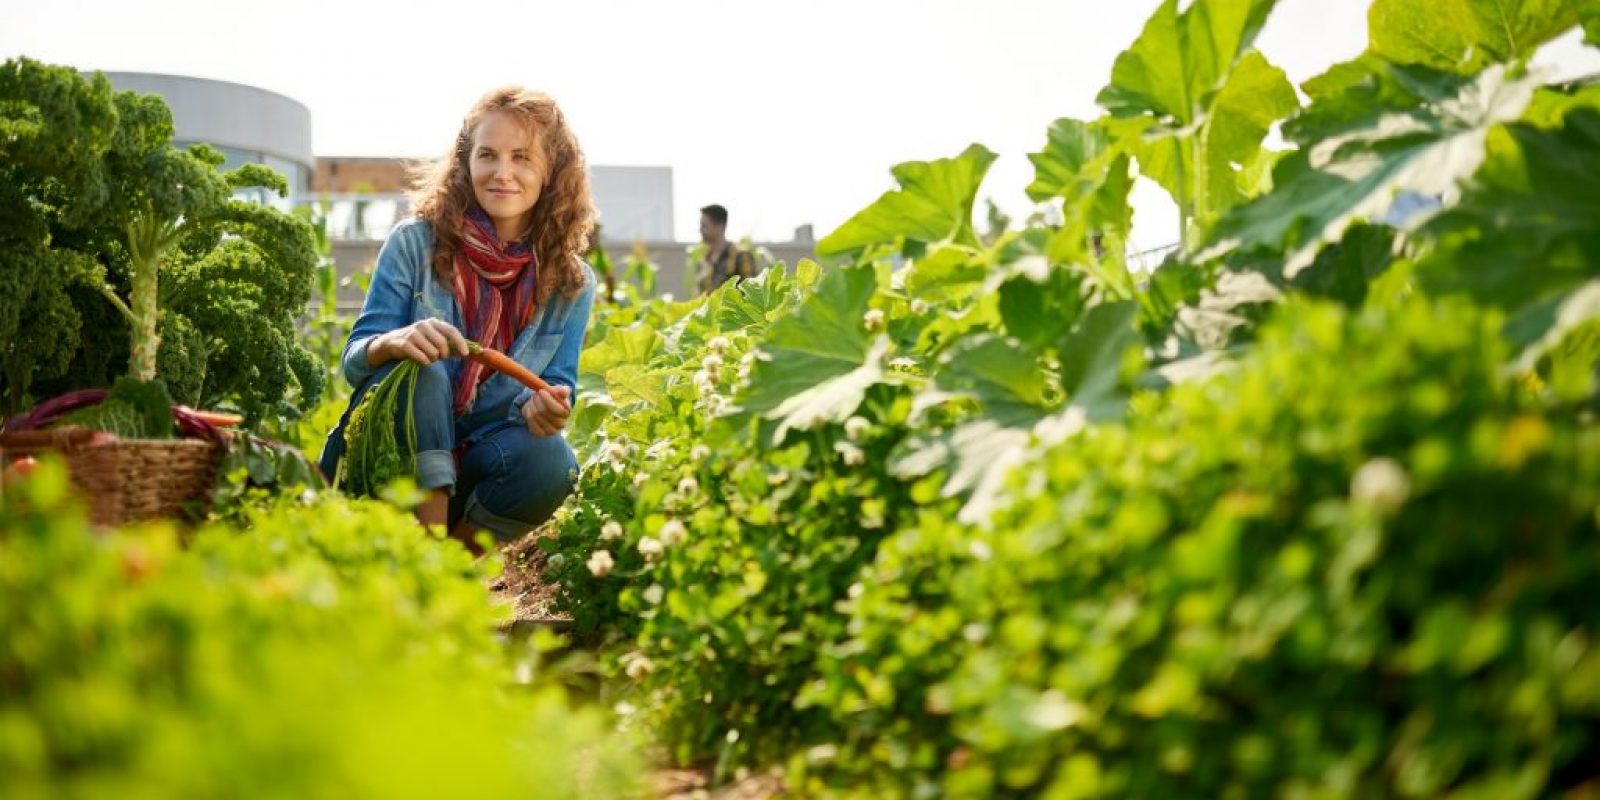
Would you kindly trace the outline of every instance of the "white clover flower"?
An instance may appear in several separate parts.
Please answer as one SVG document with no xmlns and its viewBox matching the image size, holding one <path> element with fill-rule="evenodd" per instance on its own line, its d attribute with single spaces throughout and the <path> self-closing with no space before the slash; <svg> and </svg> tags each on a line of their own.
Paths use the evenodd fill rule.
<svg viewBox="0 0 1600 800">
<path fill-rule="evenodd" d="M 565 563 L 566 557 L 564 554 L 556 553 L 549 556 L 546 563 L 550 568 L 559 568 Z"/>
<path fill-rule="evenodd" d="M 710 448 L 703 444 L 697 444 L 691 449 L 690 456 L 691 460 L 698 462 L 702 462 L 709 458 L 711 454 Z"/>
<path fill-rule="evenodd" d="M 586 562 L 587 568 L 595 578 L 604 578 L 611 572 L 615 565 L 614 560 L 609 551 L 602 549 L 594 552 Z"/>
<path fill-rule="evenodd" d="M 615 520 L 608 520 L 601 528 L 600 539 L 604 541 L 619 539 L 623 536 L 624 531 L 622 525 Z"/>
<path fill-rule="evenodd" d="M 740 366 L 747 367 L 752 366 L 758 359 L 758 354 L 756 350 L 752 350 L 747 352 L 740 358 L 739 362 Z"/>
<path fill-rule="evenodd" d="M 719 335 L 712 338 L 707 344 L 708 349 L 717 354 L 722 354 L 730 345 L 729 341 L 725 336 Z"/>
<path fill-rule="evenodd" d="M 651 605 L 659 605 L 662 601 L 664 597 L 664 587 L 657 583 L 655 583 L 646 588 L 642 594 L 643 599 Z"/>
<path fill-rule="evenodd" d="M 886 322 L 884 312 L 880 309 L 868 309 L 863 316 L 863 324 L 866 330 L 870 332 L 878 332 L 884 329 Z"/>
<path fill-rule="evenodd" d="M 649 658 L 637 651 L 633 651 L 621 657 L 626 675 L 632 680 L 640 681 L 653 671 L 653 664 Z"/>
<path fill-rule="evenodd" d="M 604 453 L 605 459 L 615 464 L 620 464 L 625 462 L 627 458 L 627 450 L 625 444 L 614 441 L 607 444 Z"/>
<path fill-rule="evenodd" d="M 702 396 L 714 395 L 717 383 L 715 375 L 704 370 L 696 372 L 693 376 L 693 383 Z"/>
<path fill-rule="evenodd" d="M 1352 478 L 1350 493 L 1352 501 L 1373 506 L 1382 512 L 1391 512 L 1397 509 L 1409 499 L 1411 488 L 1409 476 L 1402 465 L 1390 458 L 1380 457 L 1368 461 L 1359 468 Z"/>
<path fill-rule="evenodd" d="M 702 368 L 706 371 L 714 373 L 723 365 L 723 360 L 721 356 L 716 353 L 712 353 L 705 356 L 702 362 Z"/>
<path fill-rule="evenodd" d="M 850 466 L 859 466 L 865 463 L 866 459 L 866 454 L 862 449 L 853 445 L 846 443 L 841 443 L 837 445 L 837 449 L 840 454 L 845 465 Z"/>
<path fill-rule="evenodd" d="M 632 484 L 634 488 L 641 488 L 648 479 L 648 474 L 642 471 L 635 474 L 632 480 Z"/>
<path fill-rule="evenodd" d="M 790 476 L 787 470 L 781 469 L 767 476 L 769 485 L 774 487 L 782 485 L 787 482 Z"/>
<path fill-rule="evenodd" d="M 686 477 L 681 479 L 678 485 L 678 492 L 683 495 L 693 495 L 697 493 L 699 489 L 698 483 L 696 479 L 692 477 Z"/>
<path fill-rule="evenodd" d="M 916 298 L 911 301 L 910 305 L 910 309 L 912 313 L 919 316 L 927 313 L 930 309 L 929 305 L 923 298 Z"/>
<path fill-rule="evenodd" d="M 846 421 L 844 426 L 847 439 L 853 442 L 858 441 L 871 428 L 871 422 L 865 418 L 860 416 L 852 416 Z"/>
<path fill-rule="evenodd" d="M 662 542 L 653 537 L 646 536 L 641 538 L 637 546 L 638 551 L 648 560 L 654 560 L 660 557 L 664 551 Z"/>
<path fill-rule="evenodd" d="M 687 528 L 681 521 L 674 519 L 666 522 L 660 532 L 660 543 L 664 546 L 675 546 L 682 543 L 687 537 Z"/>
</svg>

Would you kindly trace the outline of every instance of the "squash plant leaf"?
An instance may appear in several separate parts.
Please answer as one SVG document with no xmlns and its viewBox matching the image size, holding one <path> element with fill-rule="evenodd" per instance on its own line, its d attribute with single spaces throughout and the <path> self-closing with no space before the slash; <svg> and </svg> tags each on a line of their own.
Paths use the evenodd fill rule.
<svg viewBox="0 0 1600 800">
<path fill-rule="evenodd" d="M 1489 130 L 1522 116 L 1538 84 L 1532 76 L 1511 77 L 1503 67 L 1492 67 L 1473 80 L 1422 68 L 1396 67 L 1369 56 L 1337 67 L 1329 74 L 1306 85 L 1315 102 L 1285 130 L 1302 147 L 1282 159 L 1274 171 L 1274 191 L 1234 210 L 1213 231 L 1214 252 L 1261 249 L 1284 254 L 1283 277 L 1290 279 L 1310 264 L 1323 244 L 1339 240 L 1350 225 L 1361 220 L 1381 220 L 1402 191 L 1433 198 L 1451 191 L 1482 164 Z M 1419 215 L 1395 223 L 1413 227 L 1422 221 Z"/>
<path fill-rule="evenodd" d="M 774 323 L 762 347 L 763 357 L 757 361 L 741 404 L 745 412 L 781 422 L 775 433 L 775 443 L 780 443 L 791 428 L 808 429 L 824 421 L 843 421 L 855 411 L 868 387 L 883 379 L 882 357 L 886 349 L 886 341 L 875 342 L 862 322 L 878 283 L 872 268 L 839 268 L 826 271 L 815 293 L 791 314 Z"/>
<path fill-rule="evenodd" d="M 1132 186 L 1131 163 L 1125 140 L 1135 138 L 1138 125 L 1120 125 L 1121 134 L 1112 132 L 1113 127 L 1064 118 L 1052 123 L 1044 150 L 1028 156 L 1035 167 L 1035 179 L 1026 191 L 1035 202 L 1062 198 L 1062 223 L 1047 244 L 1051 260 L 1081 267 L 1116 296 L 1125 297 L 1132 293 L 1132 279 L 1127 274 L 1125 253 L 1133 216 L 1127 197 Z"/>
<path fill-rule="evenodd" d="M 731 282 L 723 285 L 730 288 L 722 299 L 717 315 L 717 327 L 719 331 L 743 331 L 758 337 L 764 334 L 769 323 L 782 313 L 790 300 L 795 281 L 790 277 L 782 264 L 770 267 L 754 278 L 739 281 L 735 287 Z"/>
<path fill-rule="evenodd" d="M 902 478 L 920 477 L 941 468 L 949 470 L 940 493 L 947 497 L 968 496 L 960 518 L 973 522 L 984 521 L 992 512 L 1007 474 L 1026 457 L 1034 426 L 1051 414 L 1057 404 L 1053 388 L 1040 368 L 1037 356 L 1019 343 L 990 334 L 978 334 L 962 340 L 944 358 L 934 386 L 923 391 L 941 401 L 962 396 L 978 402 L 980 416 L 963 422 L 951 430 L 908 437 L 890 457 L 890 472 Z"/>
<path fill-rule="evenodd" d="M 1149 19 L 1138 40 L 1115 60 L 1111 82 L 1097 99 L 1113 118 L 1143 121 L 1145 130 L 1127 129 L 1144 172 L 1172 195 L 1186 224 L 1185 241 L 1192 243 L 1255 184 L 1249 165 L 1258 162 L 1260 143 L 1271 125 L 1294 110 L 1299 102 L 1283 73 L 1250 48 L 1275 4 L 1275 0 L 1198 0 L 1179 13 L 1177 0 L 1166 0 Z"/>
<path fill-rule="evenodd" d="M 1593 4 L 1584 0 L 1376 0 L 1368 10 L 1370 51 L 1395 63 L 1423 65 L 1460 74 L 1474 74 L 1491 64 L 1528 58 L 1542 44 L 1566 32 L 1579 22 L 1580 7 Z"/>
<path fill-rule="evenodd" d="M 580 362 L 580 376 L 585 381 L 606 382 L 609 370 L 622 365 L 647 365 L 662 345 L 660 333 L 647 324 L 640 323 L 629 327 L 615 327 L 608 329 L 603 340 L 593 343 L 582 351 Z"/>
<path fill-rule="evenodd" d="M 924 245 L 944 241 L 973 245 L 978 244 L 971 220 L 977 190 L 997 155 L 986 148 L 973 144 L 957 157 L 925 162 L 907 162 L 893 167 L 892 173 L 901 188 L 887 192 L 871 205 L 855 215 L 818 243 L 817 250 L 822 256 L 846 253 L 876 244 L 893 243 L 903 240 Z"/>
<path fill-rule="evenodd" d="M 1550 131 L 1519 123 L 1495 131 L 1488 142 L 1489 158 L 1468 186 L 1459 204 L 1434 219 L 1420 231 L 1428 247 L 1418 262 L 1418 276 L 1434 291 L 1463 291 L 1482 302 L 1513 311 L 1569 290 L 1600 276 L 1600 176 L 1600 110 L 1576 108 L 1566 117 L 1564 126 Z"/>
</svg>

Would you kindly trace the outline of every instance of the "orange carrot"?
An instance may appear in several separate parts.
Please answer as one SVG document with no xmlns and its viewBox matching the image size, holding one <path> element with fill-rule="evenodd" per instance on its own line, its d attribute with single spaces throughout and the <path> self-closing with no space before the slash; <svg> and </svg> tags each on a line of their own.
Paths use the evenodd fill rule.
<svg viewBox="0 0 1600 800">
<path fill-rule="evenodd" d="M 469 358 L 510 377 L 534 391 L 548 391 L 551 387 L 540 378 L 505 354 L 492 348 L 483 347 L 474 342 L 468 342 Z"/>
<path fill-rule="evenodd" d="M 216 427 L 222 428 L 237 427 L 243 423 L 244 419 L 241 415 L 215 411 L 189 410 L 193 415 Z"/>
</svg>

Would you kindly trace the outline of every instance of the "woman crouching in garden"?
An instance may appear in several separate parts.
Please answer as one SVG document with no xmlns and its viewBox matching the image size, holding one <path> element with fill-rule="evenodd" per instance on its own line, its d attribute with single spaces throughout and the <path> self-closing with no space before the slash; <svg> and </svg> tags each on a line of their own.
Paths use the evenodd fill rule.
<svg viewBox="0 0 1600 800">
<path fill-rule="evenodd" d="M 416 513 L 425 526 L 441 525 L 476 552 L 472 538 L 479 527 L 503 541 L 517 537 L 549 518 L 573 488 L 577 468 L 572 450 L 559 434 L 567 422 L 575 392 L 579 355 L 593 299 L 596 279 L 578 255 L 586 251 L 595 218 L 583 153 L 561 112 L 550 97 L 515 86 L 491 90 L 470 109 L 448 154 L 418 174 L 413 196 L 417 216 L 396 226 L 382 246 L 366 300 L 343 351 L 343 372 L 357 391 L 339 426 L 330 434 L 320 464 L 332 477 L 344 452 L 344 430 L 361 398 L 403 359 L 421 364 L 412 407 L 416 438 L 418 485 L 428 493 Z M 550 385 L 548 391 L 534 391 L 463 356 L 469 340 L 502 351 Z"/>
</svg>

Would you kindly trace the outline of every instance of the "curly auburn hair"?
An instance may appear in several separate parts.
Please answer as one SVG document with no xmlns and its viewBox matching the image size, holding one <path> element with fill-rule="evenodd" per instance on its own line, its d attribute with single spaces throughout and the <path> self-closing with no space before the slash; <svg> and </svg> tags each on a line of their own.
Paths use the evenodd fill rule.
<svg viewBox="0 0 1600 800">
<path fill-rule="evenodd" d="M 470 176 L 469 159 L 475 130 L 487 114 L 504 111 L 527 127 L 543 150 L 549 167 L 538 201 L 531 210 L 532 223 L 524 242 L 535 252 L 539 269 L 535 294 L 536 305 L 541 308 L 555 292 L 573 297 L 587 281 L 580 257 L 587 251 L 596 219 L 584 154 L 555 101 L 547 94 L 512 85 L 495 88 L 480 98 L 466 114 L 451 150 L 435 161 L 414 166 L 410 195 L 418 217 L 429 222 L 437 241 L 431 264 L 437 278 L 446 286 L 453 285 L 455 257 L 461 246 L 461 228 L 466 212 L 476 204 Z"/>
</svg>

